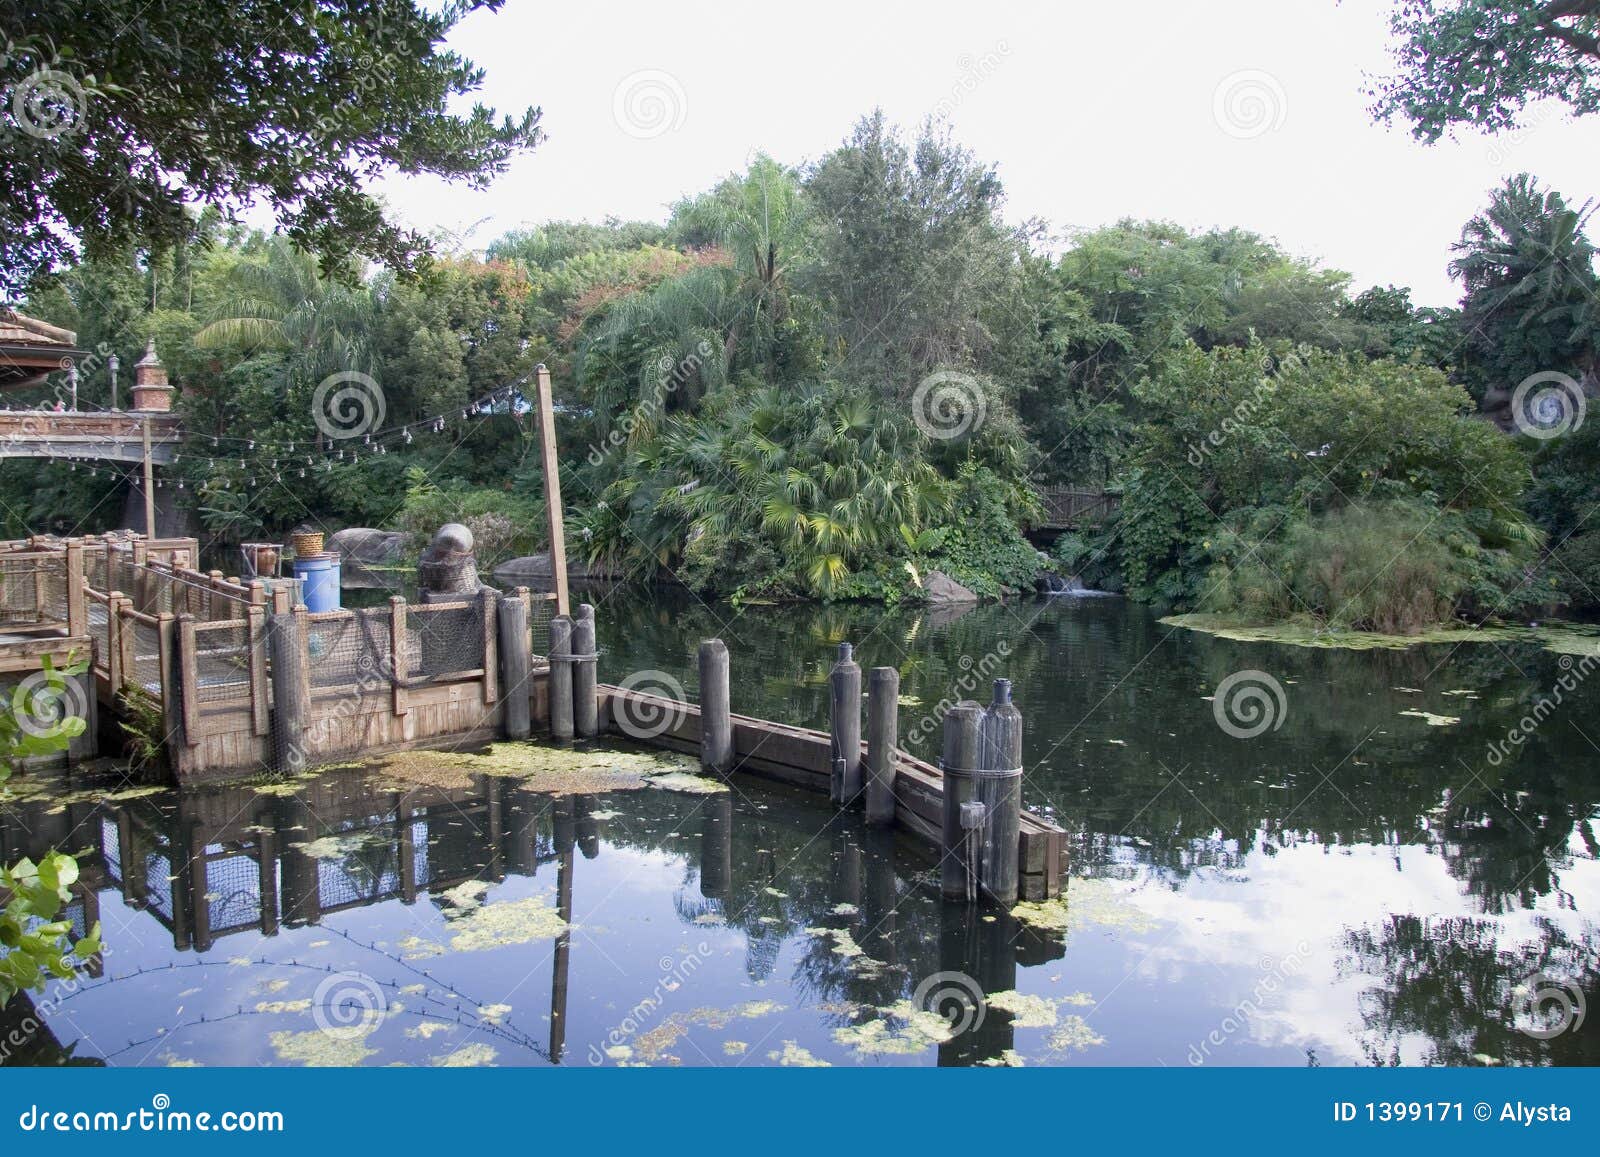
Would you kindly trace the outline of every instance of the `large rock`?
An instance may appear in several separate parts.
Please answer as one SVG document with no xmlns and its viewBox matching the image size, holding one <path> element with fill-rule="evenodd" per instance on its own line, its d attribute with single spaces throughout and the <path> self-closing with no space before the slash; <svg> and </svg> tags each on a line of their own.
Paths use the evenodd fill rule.
<svg viewBox="0 0 1600 1157">
<path fill-rule="evenodd" d="M 334 533 L 325 545 L 328 550 L 339 553 L 344 564 L 354 563 L 369 566 L 395 565 L 403 561 L 407 538 L 404 533 L 368 528 L 348 528 Z"/>
<path fill-rule="evenodd" d="M 549 552 L 541 552 L 536 554 L 514 558 L 498 564 L 492 573 L 496 579 L 509 585 L 530 585 L 549 584 L 553 578 L 553 569 Z M 567 561 L 567 571 L 569 580 L 621 578 L 621 574 L 605 566 L 590 567 L 579 561 L 569 557 Z"/>
<path fill-rule="evenodd" d="M 977 603 L 979 599 L 978 595 L 943 572 L 939 571 L 932 571 L 924 579 L 923 586 L 926 599 L 930 604 L 943 605 Z"/>
</svg>

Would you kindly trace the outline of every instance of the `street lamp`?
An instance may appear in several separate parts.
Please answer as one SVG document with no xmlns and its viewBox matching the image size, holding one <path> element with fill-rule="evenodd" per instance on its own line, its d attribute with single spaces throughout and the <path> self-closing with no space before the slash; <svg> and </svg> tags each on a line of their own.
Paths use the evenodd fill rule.
<svg viewBox="0 0 1600 1157">
<path fill-rule="evenodd" d="M 71 405 L 71 411 L 75 413 L 78 409 L 78 385 L 79 377 L 76 362 L 69 366 L 67 373 L 70 391 Z"/>
<path fill-rule="evenodd" d="M 110 409 L 115 412 L 118 408 L 117 383 L 117 376 L 119 365 L 119 360 L 115 354 L 111 354 L 106 361 L 109 374 L 110 392 Z"/>
</svg>

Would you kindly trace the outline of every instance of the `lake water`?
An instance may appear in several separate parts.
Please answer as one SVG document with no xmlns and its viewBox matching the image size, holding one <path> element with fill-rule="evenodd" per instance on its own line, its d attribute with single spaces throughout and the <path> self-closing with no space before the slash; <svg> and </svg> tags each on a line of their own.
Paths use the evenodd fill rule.
<svg viewBox="0 0 1600 1157">
<path fill-rule="evenodd" d="M 337 769 L 285 785 L 235 785 L 194 793 L 23 782 L 0 816 L 6 857 L 50 846 L 90 850 L 76 920 L 101 919 L 109 952 L 92 977 L 0 1012 L 1 1031 L 39 1011 L 45 1027 L 7 1062 L 141 1064 L 1024 1064 L 1028 1065 L 1599 1064 L 1600 1026 L 1586 1013 L 1600 991 L 1600 879 L 1594 823 L 1600 800 L 1600 684 L 1587 663 L 1522 645 L 1351 652 L 1232 642 L 1164 626 L 1147 609 L 1110 599 L 1033 600 L 954 613 L 916 609 L 707 606 L 680 592 L 597 591 L 604 680 L 695 693 L 693 648 L 715 634 L 730 645 L 735 711 L 825 726 L 827 674 L 838 642 L 853 641 L 863 668 L 891 663 L 902 672 L 901 738 L 917 754 L 936 756 L 940 702 L 987 695 L 990 676 L 1011 677 L 1027 725 L 1025 802 L 1067 828 L 1073 865 L 1066 903 L 1013 914 L 942 905 L 927 854 L 808 797 L 740 778 L 731 792 L 706 792 L 635 751 L 605 749 L 547 793 L 536 748 L 421 774 L 411 767 Z"/>
</svg>

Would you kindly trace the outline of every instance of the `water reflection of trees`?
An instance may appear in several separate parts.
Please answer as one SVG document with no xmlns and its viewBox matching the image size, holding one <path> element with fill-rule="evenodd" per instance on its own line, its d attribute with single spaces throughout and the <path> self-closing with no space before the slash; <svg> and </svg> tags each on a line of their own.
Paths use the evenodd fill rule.
<svg viewBox="0 0 1600 1157">
<path fill-rule="evenodd" d="M 1518 987 L 1537 974 L 1576 985 L 1591 1009 L 1600 993 L 1600 932 L 1589 926 L 1575 939 L 1545 919 L 1537 921 L 1538 939 L 1530 945 L 1507 944 L 1505 933 L 1496 921 L 1483 919 L 1436 919 L 1397 914 L 1380 925 L 1349 931 L 1340 968 L 1371 977 L 1377 982 L 1364 992 L 1361 1003 L 1364 1056 L 1373 1064 L 1401 1064 L 1405 1039 L 1419 1036 L 1426 1042 L 1423 1060 L 1430 1064 L 1475 1065 L 1486 1063 L 1588 1065 L 1600 1064 L 1600 1028 L 1590 1016 L 1579 1026 L 1543 1041 L 1518 1029 Z"/>
</svg>

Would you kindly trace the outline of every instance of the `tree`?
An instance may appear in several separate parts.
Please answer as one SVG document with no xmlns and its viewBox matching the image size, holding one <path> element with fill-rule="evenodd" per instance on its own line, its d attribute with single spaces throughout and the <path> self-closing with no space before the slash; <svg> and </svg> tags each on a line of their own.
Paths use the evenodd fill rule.
<svg viewBox="0 0 1600 1157">
<path fill-rule="evenodd" d="M 1507 390 L 1532 373 L 1547 370 L 1570 372 L 1579 377 L 1595 373 L 1600 341 L 1600 321 L 1595 304 L 1600 285 L 1594 268 L 1595 250 L 1582 230 L 1593 210 L 1592 202 L 1573 209 L 1557 191 L 1545 190 L 1526 172 L 1510 178 L 1492 194 L 1489 206 L 1465 225 L 1448 270 L 1463 282 L 1462 321 L 1483 385 Z"/>
<path fill-rule="evenodd" d="M 909 148 L 879 110 L 859 121 L 849 139 L 814 167 L 806 183 L 819 230 L 815 253 L 800 280 L 819 300 L 846 361 L 835 367 L 856 380 L 878 380 L 891 395 L 908 396 L 923 376 L 934 370 L 967 365 L 990 344 L 983 310 L 1016 275 L 1024 248 L 1022 232 L 1007 226 L 999 216 L 1003 193 L 997 174 L 929 122 Z"/>
<path fill-rule="evenodd" d="M 87 6 L 0 0 L 0 26 L 20 32 L 0 59 L 13 117 L 0 134 L 0 290 L 16 295 L 36 274 L 70 262 L 79 252 L 134 241 L 160 249 L 192 237 L 196 223 L 186 206 L 199 201 L 234 208 L 264 197 L 296 244 L 321 256 L 326 269 L 343 268 L 353 255 L 365 255 L 409 271 L 427 255 L 427 239 L 389 221 L 364 185 L 385 172 L 432 173 L 479 189 L 540 138 L 536 108 L 496 123 L 494 110 L 479 104 L 463 115 L 448 111 L 452 98 L 478 89 L 483 72 L 441 44 L 452 28 L 473 11 L 499 8 L 503 0 L 456 0 L 428 10 L 411 0 L 243 0 L 225 5 L 171 5 L 122 0 Z"/>
<path fill-rule="evenodd" d="M 1399 74 L 1379 82 L 1372 92 L 1374 117 L 1390 122 L 1397 114 L 1411 121 L 1413 136 L 1431 144 L 1455 125 L 1468 125 L 1494 132 L 1518 127 L 1530 102 L 1558 100 L 1580 116 L 1600 110 L 1600 0 L 1400 0 L 1390 19 L 1391 32 L 1401 41 L 1394 51 Z"/>
</svg>

